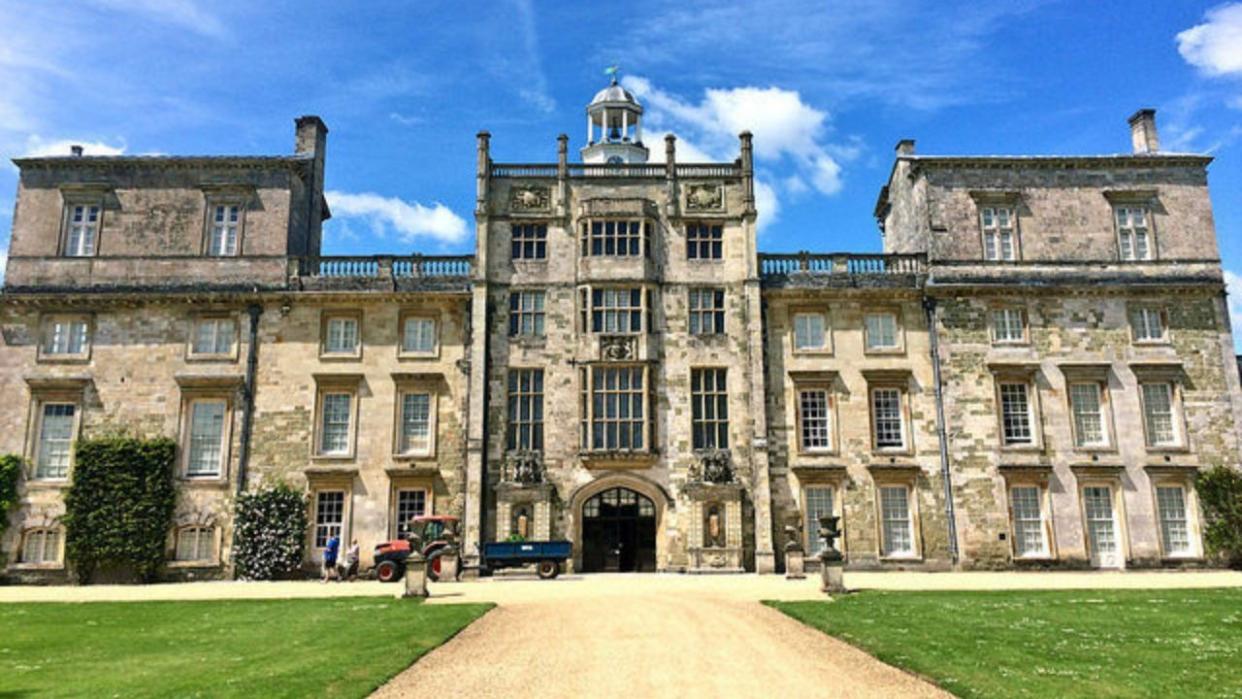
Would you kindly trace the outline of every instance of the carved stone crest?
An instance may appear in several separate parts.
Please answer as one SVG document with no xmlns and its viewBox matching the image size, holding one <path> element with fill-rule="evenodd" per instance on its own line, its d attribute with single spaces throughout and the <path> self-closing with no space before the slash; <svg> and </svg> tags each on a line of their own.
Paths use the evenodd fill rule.
<svg viewBox="0 0 1242 699">
<path fill-rule="evenodd" d="M 509 482 L 527 485 L 540 484 L 543 480 L 542 458 L 539 452 L 531 451 L 514 451 L 506 455 L 504 479 Z"/>
<path fill-rule="evenodd" d="M 510 209 L 514 211 L 543 211 L 550 208 L 550 189 L 545 186 L 532 185 L 515 187 L 511 190 L 510 201 Z"/>
<path fill-rule="evenodd" d="M 692 184 L 687 186 L 686 203 L 686 208 L 691 211 L 718 210 L 723 208 L 723 187 L 716 184 Z"/>
<path fill-rule="evenodd" d="M 700 452 L 699 457 L 700 461 L 698 465 L 691 468 L 691 475 L 693 479 L 704 483 L 721 484 L 733 483 L 734 474 L 731 462 L 731 452 L 722 449 Z"/>
<path fill-rule="evenodd" d="M 606 336 L 600 339 L 600 354 L 601 360 L 612 361 L 625 361 L 634 359 L 636 355 L 635 338 L 625 336 Z"/>
</svg>

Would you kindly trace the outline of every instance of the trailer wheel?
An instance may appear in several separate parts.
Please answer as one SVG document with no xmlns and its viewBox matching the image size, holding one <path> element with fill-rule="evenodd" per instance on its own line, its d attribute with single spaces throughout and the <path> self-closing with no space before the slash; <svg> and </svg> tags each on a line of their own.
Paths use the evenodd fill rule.
<svg viewBox="0 0 1242 699">
<path fill-rule="evenodd" d="M 442 565 L 441 559 L 442 555 L 442 550 L 438 550 L 430 554 L 428 561 L 427 572 L 428 579 L 433 582 L 439 582 Z"/>
<path fill-rule="evenodd" d="M 384 583 L 393 582 L 400 578 L 402 574 L 402 568 L 393 561 L 387 560 L 380 563 L 376 569 L 376 574 L 379 581 Z"/>
<path fill-rule="evenodd" d="M 548 580 L 556 578 L 559 575 L 560 567 L 558 562 L 549 560 L 539 561 L 536 568 L 537 574 L 540 579 Z"/>
</svg>

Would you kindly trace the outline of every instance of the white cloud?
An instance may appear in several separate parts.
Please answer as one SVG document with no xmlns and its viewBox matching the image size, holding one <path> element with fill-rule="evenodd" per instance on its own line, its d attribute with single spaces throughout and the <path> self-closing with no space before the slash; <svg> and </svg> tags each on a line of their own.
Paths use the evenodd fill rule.
<svg viewBox="0 0 1242 699">
<path fill-rule="evenodd" d="M 71 154 L 71 146 L 78 145 L 83 147 L 84 155 L 114 156 L 124 154 L 126 145 L 114 146 L 103 142 L 80 139 L 46 139 L 36 135 L 31 135 L 27 139 L 23 156 L 28 157 L 59 156 L 67 156 Z"/>
<path fill-rule="evenodd" d="M 191 0 L 91 0 L 92 4 L 102 8 L 147 17 L 156 22 L 178 26 L 208 37 L 222 37 L 227 33 L 224 25 L 217 17 L 206 12 Z"/>
<path fill-rule="evenodd" d="M 468 234 L 468 227 L 464 219 L 439 202 L 428 207 L 416 202 L 408 202 L 396 197 L 387 197 L 373 193 L 348 193 L 336 191 L 325 192 L 334 217 L 365 219 L 377 236 L 384 237 L 393 230 L 401 241 L 410 242 L 426 238 L 446 243 L 461 242 Z"/>
<path fill-rule="evenodd" d="M 757 213 L 756 228 L 761 233 L 766 228 L 775 223 L 779 219 L 780 202 L 775 190 L 763 180 L 757 178 L 754 185 L 755 191 L 755 205 Z"/>
<path fill-rule="evenodd" d="M 1205 15 L 1205 22 L 1178 33 L 1176 37 L 1179 52 L 1184 59 L 1208 75 L 1216 76 L 1227 75 L 1242 75 L 1242 3 L 1234 3 L 1210 9 Z"/>
<path fill-rule="evenodd" d="M 1235 350 L 1242 353 L 1242 276 L 1229 270 L 1224 270 L 1224 278 L 1226 283 L 1228 295 L 1228 308 L 1235 341 Z"/>
</svg>

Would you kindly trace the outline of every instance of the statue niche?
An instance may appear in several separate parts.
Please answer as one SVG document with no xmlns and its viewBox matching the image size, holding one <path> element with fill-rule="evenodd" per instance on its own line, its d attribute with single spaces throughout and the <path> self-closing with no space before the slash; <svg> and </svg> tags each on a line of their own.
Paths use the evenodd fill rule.
<svg viewBox="0 0 1242 699">
<path fill-rule="evenodd" d="M 724 513 L 724 509 L 719 503 L 711 503 L 705 510 L 704 533 L 704 546 L 711 548 L 723 548 L 726 543 Z"/>
</svg>

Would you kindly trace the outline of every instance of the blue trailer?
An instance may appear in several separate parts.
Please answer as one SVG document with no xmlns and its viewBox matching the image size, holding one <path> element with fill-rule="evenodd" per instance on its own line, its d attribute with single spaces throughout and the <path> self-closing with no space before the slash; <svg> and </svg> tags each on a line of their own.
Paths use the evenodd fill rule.
<svg viewBox="0 0 1242 699">
<path fill-rule="evenodd" d="M 563 562 L 573 554 L 570 541 L 514 541 L 512 542 L 485 542 L 482 551 L 483 556 L 482 567 L 492 571 L 512 567 L 518 567 L 534 564 L 538 575 L 541 579 L 552 579 L 558 576 Z"/>
</svg>

